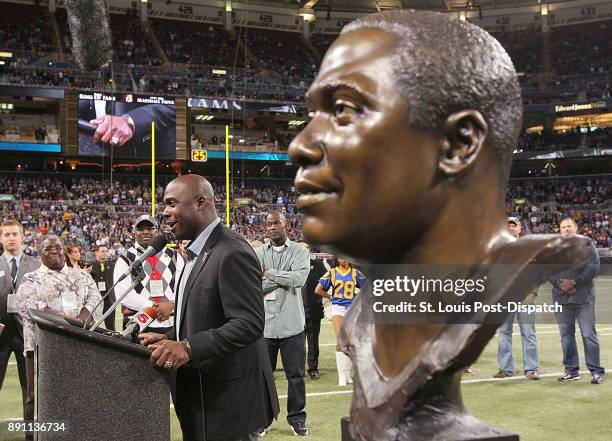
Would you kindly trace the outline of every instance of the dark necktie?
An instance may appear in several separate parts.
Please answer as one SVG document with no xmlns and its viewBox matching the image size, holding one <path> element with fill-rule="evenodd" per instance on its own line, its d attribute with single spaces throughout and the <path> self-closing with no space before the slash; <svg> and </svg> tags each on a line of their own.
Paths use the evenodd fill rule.
<svg viewBox="0 0 612 441">
<path fill-rule="evenodd" d="M 12 263 L 11 268 L 11 275 L 13 283 L 14 285 L 16 282 L 16 278 L 18 270 L 16 262 L 16 258 L 12 258 L 11 263 Z"/>
<path fill-rule="evenodd" d="M 198 255 L 194 252 L 188 248 L 186 250 L 187 257 L 187 261 L 189 262 L 197 258 Z"/>
<path fill-rule="evenodd" d="M 194 252 L 188 248 L 186 248 L 186 261 L 184 266 L 179 277 L 178 282 L 175 286 L 176 286 L 176 290 L 177 294 L 179 289 L 184 272 L 187 265 L 187 263 L 191 262 L 199 256 Z"/>
</svg>

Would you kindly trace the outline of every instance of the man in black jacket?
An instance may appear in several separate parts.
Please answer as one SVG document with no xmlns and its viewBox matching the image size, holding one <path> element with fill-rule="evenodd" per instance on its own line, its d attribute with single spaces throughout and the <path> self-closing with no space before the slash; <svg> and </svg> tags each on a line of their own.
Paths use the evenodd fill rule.
<svg viewBox="0 0 612 441">
<path fill-rule="evenodd" d="M 302 290 L 302 294 L 305 313 L 305 329 L 308 346 L 307 361 L 309 377 L 313 380 L 318 380 L 320 377 L 318 362 L 319 354 L 319 340 L 321 321 L 324 316 L 324 311 L 321 297 L 314 292 L 320 278 L 325 274 L 326 270 L 322 262 L 312 258 L 310 260 L 310 270 L 306 284 Z M 308 244 L 304 241 L 297 242 L 310 251 Z"/>
<path fill-rule="evenodd" d="M 568 271 L 551 280 L 553 287 L 553 301 L 563 306 L 562 312 L 556 312 L 556 318 L 560 331 L 563 354 L 564 374 L 557 380 L 564 382 L 579 380 L 579 360 L 575 334 L 575 322 L 578 321 L 583 341 L 586 364 L 592 375 L 591 384 L 602 384 L 605 370 L 600 363 L 600 348 L 595 325 L 595 301 L 594 278 L 598 275 L 600 268 L 600 261 L 595 247 L 593 244 L 591 256 L 587 264 L 577 269 Z M 560 224 L 560 232 L 565 235 L 578 233 L 578 226 L 572 218 L 564 218 Z"/>
<path fill-rule="evenodd" d="M 111 261 L 107 259 L 108 255 L 108 247 L 105 245 L 98 245 L 95 250 L 95 256 L 96 258 L 92 265 L 91 275 L 95 282 L 102 297 L 104 297 L 113 284 L 113 269 Z M 105 319 L 105 327 L 110 330 L 115 330 L 115 310 Z M 109 296 L 104 299 L 104 313 L 113 304 L 116 298 L 115 294 L 113 291 Z"/>
<path fill-rule="evenodd" d="M 177 178 L 168 185 L 164 194 L 165 216 L 169 227 L 179 240 L 192 240 L 186 249 L 187 261 L 178 283 L 175 316 L 175 326 L 171 336 L 149 333 L 141 334 L 141 343 L 155 350 L 151 356 L 151 364 L 171 370 L 171 387 L 176 412 L 180 422 L 184 441 L 251 441 L 257 439 L 256 431 L 262 427 L 267 427 L 278 414 L 279 405 L 263 333 L 265 320 L 260 266 L 254 252 L 245 240 L 222 224 L 215 210 L 213 189 L 208 181 L 198 175 L 185 175 Z"/>
</svg>

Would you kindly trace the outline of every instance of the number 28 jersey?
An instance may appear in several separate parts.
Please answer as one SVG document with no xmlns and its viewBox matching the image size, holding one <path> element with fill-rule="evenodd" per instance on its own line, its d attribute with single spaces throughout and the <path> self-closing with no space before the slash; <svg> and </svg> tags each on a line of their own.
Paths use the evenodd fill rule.
<svg viewBox="0 0 612 441">
<path fill-rule="evenodd" d="M 365 278 L 361 272 L 354 268 L 349 268 L 345 273 L 341 268 L 337 267 L 325 273 L 318 281 L 327 292 L 332 287 L 331 297 L 331 301 L 333 305 L 351 306 L 355 293 L 355 288 L 361 288 Z"/>
</svg>

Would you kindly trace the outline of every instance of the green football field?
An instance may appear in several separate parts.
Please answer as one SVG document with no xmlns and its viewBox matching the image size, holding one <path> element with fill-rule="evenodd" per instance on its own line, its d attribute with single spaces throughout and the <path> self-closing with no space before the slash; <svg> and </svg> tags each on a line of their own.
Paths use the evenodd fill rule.
<svg viewBox="0 0 612 441">
<path fill-rule="evenodd" d="M 577 334 L 580 353 L 582 380 L 569 383 L 559 383 L 556 378 L 562 372 L 560 339 L 556 325 L 543 317 L 537 328 L 540 357 L 540 381 L 528 381 L 522 377 L 520 336 L 516 324 L 514 342 L 515 365 L 520 374 L 512 379 L 494 380 L 491 376 L 497 372 L 497 337 L 491 341 L 474 367 L 474 374 L 465 376 L 462 388 L 466 408 L 478 418 L 519 433 L 522 441 L 573 441 L 580 439 L 591 441 L 612 441 L 612 425 L 610 417 L 612 398 L 612 375 L 603 385 L 590 385 L 590 375 L 586 370 L 579 333 Z M 351 397 L 351 389 L 338 387 L 335 366 L 335 342 L 331 322 L 323 321 L 321 335 L 321 379 L 317 382 L 306 378 L 308 425 L 311 439 L 317 441 L 340 440 L 340 418 L 348 414 Z M 612 277 L 601 277 L 596 280 L 598 331 L 600 339 L 602 364 L 609 369 L 612 365 Z M 14 359 L 11 360 L 4 385 L 0 393 L 0 420 L 21 418 L 21 396 Z M 277 441 L 294 437 L 285 420 L 286 410 L 286 382 L 283 371 L 276 371 L 275 375 L 281 403 L 281 414 L 264 440 Z M 180 428 L 172 410 L 172 441 L 181 440 Z M 542 286 L 537 303 L 550 300 L 550 286 Z M 0 440 L 24 439 L 21 437 L 9 437 L 4 428 L 0 428 Z"/>
</svg>

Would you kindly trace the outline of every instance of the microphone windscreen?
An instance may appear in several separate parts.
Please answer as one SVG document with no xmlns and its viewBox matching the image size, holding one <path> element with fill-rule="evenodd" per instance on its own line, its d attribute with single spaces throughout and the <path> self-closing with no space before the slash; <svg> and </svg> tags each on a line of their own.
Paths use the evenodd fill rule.
<svg viewBox="0 0 612 441">
<path fill-rule="evenodd" d="M 112 43 L 108 12 L 105 0 L 66 0 L 65 3 L 70 31 L 72 35 L 72 51 L 76 62 L 81 69 L 88 71 L 95 71 L 112 61 Z"/>
<path fill-rule="evenodd" d="M 142 310 L 147 314 L 152 318 L 155 319 L 157 318 L 157 313 L 155 308 L 151 307 L 146 307 Z"/>
<path fill-rule="evenodd" d="M 163 234 L 159 234 L 152 239 L 149 245 L 149 246 L 154 248 L 156 251 L 156 253 L 158 253 L 162 250 L 163 250 L 167 243 L 167 239 L 165 235 Z"/>
</svg>

